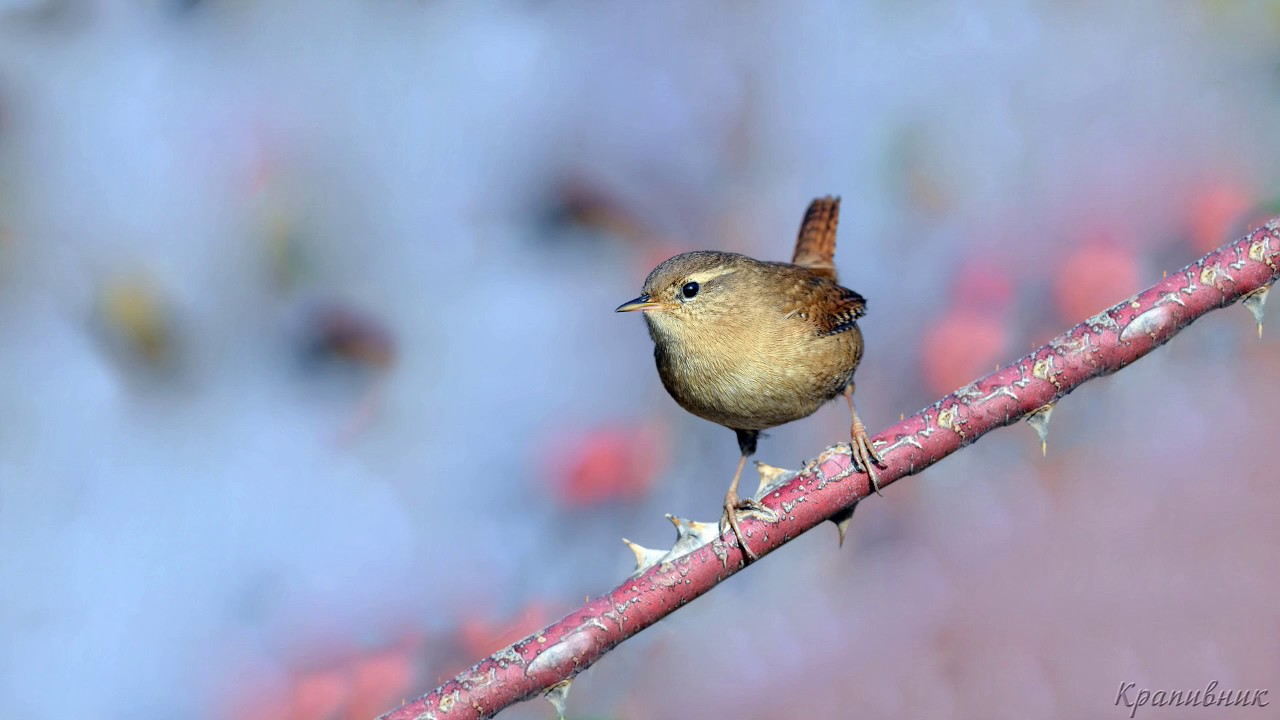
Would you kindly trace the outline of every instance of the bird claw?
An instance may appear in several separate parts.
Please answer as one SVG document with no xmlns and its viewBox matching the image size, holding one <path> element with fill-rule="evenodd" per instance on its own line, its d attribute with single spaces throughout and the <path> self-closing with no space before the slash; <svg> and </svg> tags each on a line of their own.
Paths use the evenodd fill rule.
<svg viewBox="0 0 1280 720">
<path fill-rule="evenodd" d="M 726 527 L 731 529 L 740 547 L 749 560 L 753 561 L 758 559 L 758 555 L 748 547 L 746 537 L 742 532 L 739 525 L 739 519 L 742 511 L 752 511 L 767 514 L 773 514 L 770 510 L 758 501 L 750 498 L 742 499 L 738 498 L 735 493 L 725 497 L 724 512 L 720 521 L 720 531 L 722 535 L 726 532 Z"/>
<path fill-rule="evenodd" d="M 875 449 L 865 429 L 854 427 L 852 434 L 852 439 L 849 444 L 851 459 L 857 471 L 867 474 L 871 485 L 876 494 L 882 496 L 878 479 L 875 472 L 875 466 L 887 467 L 886 463 Z"/>
</svg>

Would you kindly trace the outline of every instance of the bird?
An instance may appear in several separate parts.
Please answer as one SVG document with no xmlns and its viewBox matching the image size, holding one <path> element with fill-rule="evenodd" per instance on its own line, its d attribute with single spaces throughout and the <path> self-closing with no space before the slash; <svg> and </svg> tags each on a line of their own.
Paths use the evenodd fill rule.
<svg viewBox="0 0 1280 720">
<path fill-rule="evenodd" d="M 765 510 L 758 501 L 737 495 L 745 461 L 756 452 L 761 431 L 807 417 L 840 394 L 846 398 L 851 416 L 850 454 L 858 471 L 867 473 L 876 492 L 880 492 L 873 465 L 885 466 L 856 410 L 854 375 L 864 353 L 863 337 L 857 321 L 866 314 L 866 298 L 839 284 L 834 259 L 840 198 L 828 196 L 813 200 L 803 217 L 791 263 L 762 261 L 734 252 L 696 251 L 676 255 L 656 266 L 644 281 L 641 296 L 620 305 L 615 312 L 642 312 L 653 343 L 658 374 L 667 392 L 686 412 L 735 431 L 741 456 L 724 500 L 721 533 L 730 528 L 747 559 L 757 559 L 738 525 L 743 510 Z"/>
</svg>

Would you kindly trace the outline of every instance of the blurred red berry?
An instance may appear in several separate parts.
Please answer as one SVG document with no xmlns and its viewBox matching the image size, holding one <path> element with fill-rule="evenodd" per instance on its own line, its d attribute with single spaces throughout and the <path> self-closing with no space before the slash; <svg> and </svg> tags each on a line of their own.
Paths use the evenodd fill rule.
<svg viewBox="0 0 1280 720">
<path fill-rule="evenodd" d="M 570 436 L 551 445 L 559 450 L 553 455 L 552 482 L 557 498 L 568 507 L 583 507 L 618 501 L 626 502 L 639 500 L 648 492 L 663 461 L 664 449 L 657 432 L 642 425 L 605 427 Z"/>
<path fill-rule="evenodd" d="M 992 371 L 995 365 L 1005 354 L 1008 336 L 1005 323 L 997 313 L 960 308 L 951 310 L 924 333 L 922 347 L 922 369 L 925 380 L 931 394 L 942 394 L 950 392 Z"/>
<path fill-rule="evenodd" d="M 553 611 L 550 606 L 535 599 L 513 617 L 504 620 L 496 621 L 487 615 L 477 613 L 464 618 L 458 627 L 458 646 L 467 660 L 486 656 L 508 645 L 517 641 L 546 626 L 552 618 Z"/>
<path fill-rule="evenodd" d="M 331 668 L 318 671 L 300 673 L 295 679 L 292 695 L 292 706 L 286 720 L 332 720 L 341 716 L 339 714 L 349 701 L 352 691 L 351 676 L 341 668 Z"/>
<path fill-rule="evenodd" d="M 1068 324 L 1077 323 L 1124 299 L 1139 289 L 1138 269 L 1134 253 L 1131 249 L 1115 244 L 1094 244 L 1076 248 L 1058 268 L 1055 284 L 1055 299 L 1060 318 Z"/>
<path fill-rule="evenodd" d="M 1249 210 L 1254 204 L 1250 194 L 1229 185 L 1219 185 L 1201 194 L 1194 199 L 1190 207 L 1191 216 L 1189 220 L 1190 233 L 1194 249 L 1200 253 L 1207 253 L 1228 241 L 1241 224 Z"/>
<path fill-rule="evenodd" d="M 1014 287 L 1007 268 L 987 260 L 975 260 L 964 264 L 956 275 L 952 296 L 954 305 L 961 308 L 985 310 L 1003 312 L 1012 300 Z"/>
<path fill-rule="evenodd" d="M 352 698 L 344 714 L 345 720 L 366 720 L 377 716 L 394 706 L 403 698 L 412 693 L 412 685 L 419 676 L 418 658 L 420 654 L 420 641 L 404 643 L 396 647 L 380 649 L 355 659 L 352 671 Z"/>
<path fill-rule="evenodd" d="M 393 645 L 376 648 L 365 652 L 351 648 L 335 649 L 326 653 L 322 644 L 308 654 L 308 663 L 314 663 L 317 656 L 326 659 L 292 671 L 277 681 L 266 681 L 254 677 L 238 680 L 222 711 L 217 716 L 226 720 L 351 720 L 372 718 L 394 706 L 412 691 L 419 676 L 418 660 L 423 654 L 424 636 L 415 630 L 409 630 Z"/>
</svg>

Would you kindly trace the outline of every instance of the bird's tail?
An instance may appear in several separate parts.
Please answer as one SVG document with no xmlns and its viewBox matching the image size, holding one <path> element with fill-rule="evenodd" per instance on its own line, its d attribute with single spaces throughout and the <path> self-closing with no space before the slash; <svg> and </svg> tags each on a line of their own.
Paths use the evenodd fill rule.
<svg viewBox="0 0 1280 720">
<path fill-rule="evenodd" d="M 837 279 L 834 258 L 837 228 L 839 216 L 840 198 L 828 196 L 816 199 L 810 204 L 799 231 L 792 263 L 805 268 L 817 275 L 827 277 L 833 280 Z"/>
</svg>

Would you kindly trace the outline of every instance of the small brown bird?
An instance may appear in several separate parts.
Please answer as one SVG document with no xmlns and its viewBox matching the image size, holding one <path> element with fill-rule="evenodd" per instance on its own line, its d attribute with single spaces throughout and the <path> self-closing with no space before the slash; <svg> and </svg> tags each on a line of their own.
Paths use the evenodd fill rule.
<svg viewBox="0 0 1280 720">
<path fill-rule="evenodd" d="M 866 302 L 861 295 L 837 284 L 834 257 L 840 198 L 824 197 L 812 202 L 802 222 L 792 263 L 764 262 L 736 253 L 705 251 L 684 253 L 662 262 L 646 278 L 641 296 L 618 307 L 617 312 L 643 311 L 655 348 L 656 364 L 665 389 L 686 411 L 736 431 L 741 457 L 725 499 L 721 526 L 731 526 L 746 556 L 755 558 L 739 528 L 739 511 L 763 508 L 756 500 L 739 498 L 737 490 L 746 459 L 754 453 L 762 430 L 806 417 L 840 394 L 846 396 L 852 417 L 850 452 L 859 470 L 868 473 L 878 492 L 872 463 L 884 466 L 855 410 L 853 376 L 863 354 L 863 338 L 856 321 L 865 313 Z"/>
</svg>

